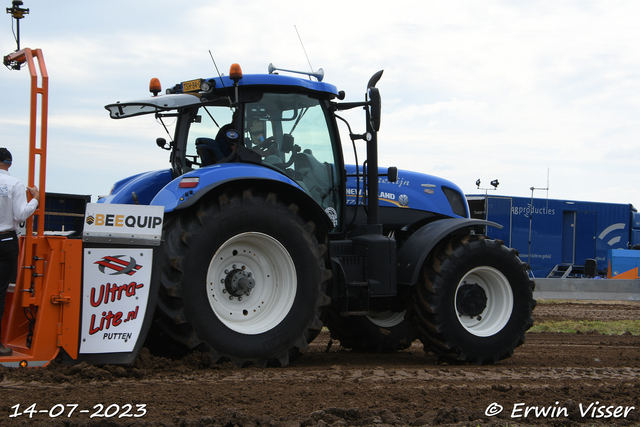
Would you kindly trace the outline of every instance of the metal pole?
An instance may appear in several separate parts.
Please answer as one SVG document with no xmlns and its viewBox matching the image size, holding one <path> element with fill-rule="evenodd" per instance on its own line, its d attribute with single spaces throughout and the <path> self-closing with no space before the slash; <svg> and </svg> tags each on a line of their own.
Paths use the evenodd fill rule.
<svg viewBox="0 0 640 427">
<path fill-rule="evenodd" d="M 28 186 L 35 186 L 37 174 L 40 197 L 40 202 L 33 216 L 29 217 L 26 222 L 26 230 L 24 244 L 25 249 L 19 274 L 23 275 L 22 280 L 18 279 L 17 284 L 22 283 L 21 291 L 23 291 L 23 307 L 34 303 L 35 290 L 42 282 L 42 275 L 45 271 L 42 263 L 35 264 L 34 258 L 38 258 L 38 242 L 43 242 L 44 234 L 46 187 L 47 118 L 48 112 L 48 75 L 41 49 L 33 50 L 26 48 L 7 56 L 8 60 L 17 64 L 27 64 L 31 77 L 31 93 L 29 147 L 29 157 Z M 38 117 L 38 98 L 40 94 L 40 122 L 39 126 L 40 136 L 39 144 L 37 143 Z M 33 219 L 37 217 L 37 228 L 35 237 L 33 231 Z M 38 75 L 41 75 L 41 87 L 38 86 Z M 38 62 L 37 68 L 34 61 L 34 55 Z"/>
</svg>

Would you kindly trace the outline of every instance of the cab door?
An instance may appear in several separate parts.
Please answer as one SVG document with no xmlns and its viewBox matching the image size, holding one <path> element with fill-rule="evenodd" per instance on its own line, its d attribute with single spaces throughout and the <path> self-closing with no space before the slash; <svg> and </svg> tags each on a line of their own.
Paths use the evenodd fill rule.
<svg viewBox="0 0 640 427">
<path fill-rule="evenodd" d="M 335 229 L 339 229 L 342 206 L 340 162 L 341 158 L 337 150 L 339 146 L 334 139 L 329 120 L 330 116 L 323 101 L 306 95 L 295 94 L 264 93 L 258 102 L 244 104 L 244 136 L 245 146 L 250 147 L 261 155 L 263 164 L 280 171 L 296 181 L 324 210 L 332 221 Z"/>
</svg>

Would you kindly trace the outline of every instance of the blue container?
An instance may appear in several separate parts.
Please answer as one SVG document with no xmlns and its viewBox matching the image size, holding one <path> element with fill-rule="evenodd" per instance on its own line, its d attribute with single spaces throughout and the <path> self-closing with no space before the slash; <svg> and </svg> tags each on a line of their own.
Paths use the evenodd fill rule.
<svg viewBox="0 0 640 427">
<path fill-rule="evenodd" d="M 536 277 L 546 277 L 557 267 L 583 267 L 587 259 L 596 259 L 598 271 L 602 272 L 608 268 L 608 251 L 615 249 L 628 249 L 633 242 L 640 243 L 640 216 L 631 204 L 619 204 L 551 199 L 541 199 L 521 197 L 467 195 L 472 217 L 487 219 L 503 225 L 504 229 L 487 228 L 486 233 L 488 237 L 502 240 L 508 245 L 519 251 L 521 259 L 529 264 Z M 639 227 L 636 234 L 632 229 L 632 223 L 636 223 Z"/>
<path fill-rule="evenodd" d="M 640 266 L 640 250 L 631 250 L 615 249 L 609 251 L 609 258 L 611 266 L 611 276 L 615 276 L 633 269 Z"/>
</svg>

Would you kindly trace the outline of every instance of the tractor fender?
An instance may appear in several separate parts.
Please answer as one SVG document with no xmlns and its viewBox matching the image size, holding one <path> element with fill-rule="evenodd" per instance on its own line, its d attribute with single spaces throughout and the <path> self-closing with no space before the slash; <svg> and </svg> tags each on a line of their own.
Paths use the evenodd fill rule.
<svg viewBox="0 0 640 427">
<path fill-rule="evenodd" d="M 152 200 L 150 204 L 163 206 L 166 213 L 186 209 L 192 206 L 205 195 L 216 189 L 232 185 L 239 185 L 245 188 L 251 185 L 258 186 L 274 192 L 285 194 L 290 201 L 309 211 L 313 219 L 326 226 L 328 231 L 334 227 L 329 217 L 322 208 L 312 197 L 308 195 L 298 183 L 282 173 L 263 166 L 243 163 L 225 163 L 198 169 L 187 173 L 175 179 L 165 186 Z M 195 187 L 189 188 L 179 186 L 182 180 L 198 178 L 198 182 Z"/>
<path fill-rule="evenodd" d="M 431 251 L 447 236 L 456 231 L 467 227 L 476 226 L 489 226 L 501 229 L 502 225 L 489 221 L 477 219 L 459 218 L 447 218 L 430 223 L 420 228 L 408 238 L 398 252 L 398 264 L 397 279 L 398 283 L 409 285 L 413 285 L 417 283 L 418 278 L 421 268 Z"/>
<path fill-rule="evenodd" d="M 109 195 L 98 200 L 98 203 L 117 204 L 134 204 L 149 205 L 156 194 L 166 185 L 172 180 L 172 174 L 170 169 L 153 171 L 137 174 L 121 180 L 115 183 Z"/>
</svg>

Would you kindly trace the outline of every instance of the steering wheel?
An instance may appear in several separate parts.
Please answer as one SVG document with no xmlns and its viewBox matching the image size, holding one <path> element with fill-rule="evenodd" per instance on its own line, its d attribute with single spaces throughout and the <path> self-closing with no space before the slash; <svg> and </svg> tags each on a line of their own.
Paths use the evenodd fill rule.
<svg viewBox="0 0 640 427">
<path fill-rule="evenodd" d="M 254 146 L 254 149 L 265 150 L 269 148 L 272 144 L 276 143 L 275 138 L 274 136 L 271 136 L 259 143 Z"/>
</svg>

